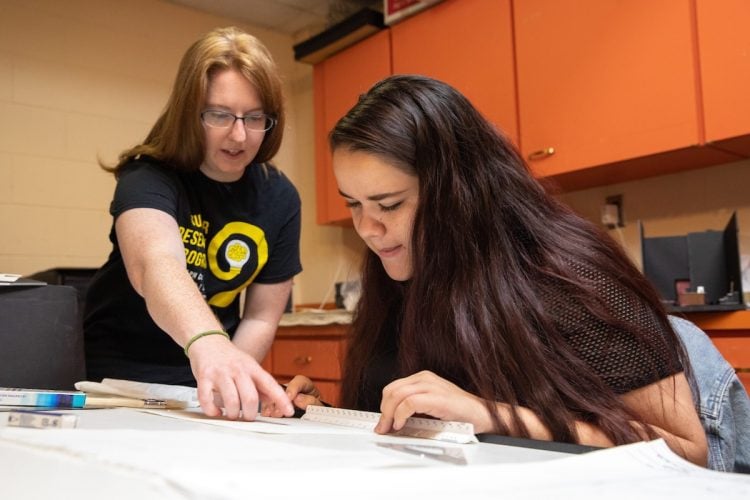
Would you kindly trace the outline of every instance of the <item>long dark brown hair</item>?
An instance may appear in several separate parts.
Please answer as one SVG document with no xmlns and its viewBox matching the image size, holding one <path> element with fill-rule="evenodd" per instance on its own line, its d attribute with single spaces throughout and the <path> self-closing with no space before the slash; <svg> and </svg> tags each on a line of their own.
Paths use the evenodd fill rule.
<svg viewBox="0 0 750 500">
<path fill-rule="evenodd" d="M 118 164 L 112 168 L 102 164 L 102 168 L 117 175 L 123 166 L 131 159 L 141 154 L 149 155 L 161 160 L 173 168 L 182 171 L 197 171 L 204 159 L 204 133 L 200 119 L 200 114 L 204 106 L 210 78 L 218 71 L 226 69 L 238 69 L 258 91 L 264 112 L 276 119 L 276 124 L 267 132 L 253 161 L 257 163 L 268 162 L 277 153 L 281 143 L 285 124 L 285 115 L 281 80 L 275 63 L 266 47 L 256 38 L 235 27 L 213 29 L 191 45 L 182 58 L 171 94 L 163 112 L 154 125 L 143 143 L 121 153 Z"/>
<path fill-rule="evenodd" d="M 577 215 L 553 197 L 531 173 L 512 143 L 480 115 L 467 99 L 449 85 L 424 77 L 404 75 L 389 77 L 374 86 L 336 126 L 330 136 L 330 147 L 370 153 L 419 178 L 419 199 L 412 232 L 413 275 L 407 283 L 389 279 L 378 257 L 368 249 L 362 267 L 362 295 L 357 307 L 344 372 L 342 404 L 355 408 L 361 398 L 365 369 L 384 344 L 389 322 L 396 318 L 401 376 L 428 369 L 485 399 L 500 432 L 509 430 L 500 420 L 493 401 L 525 406 L 537 413 L 557 441 L 577 441 L 574 420 L 584 420 L 597 426 L 617 444 L 641 440 L 629 422 L 639 418 L 628 410 L 618 396 L 576 352 L 564 336 L 548 300 L 552 295 L 585 310 L 595 321 L 624 330 L 651 349 L 676 351 L 670 373 L 678 373 L 684 356 L 655 290 L 607 233 Z M 636 325 L 616 318 L 591 281 L 582 280 L 579 268 L 590 269 L 625 290 L 646 307 L 665 332 L 658 340 L 647 336 Z M 514 413 L 514 426 L 527 436 L 528 432 Z"/>
</svg>

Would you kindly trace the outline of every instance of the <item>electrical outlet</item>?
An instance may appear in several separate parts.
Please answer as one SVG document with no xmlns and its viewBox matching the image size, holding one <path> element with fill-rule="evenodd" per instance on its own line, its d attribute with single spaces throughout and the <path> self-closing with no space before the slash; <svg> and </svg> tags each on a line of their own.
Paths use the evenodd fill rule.
<svg viewBox="0 0 750 500">
<path fill-rule="evenodd" d="M 609 196 L 605 199 L 605 203 L 601 209 L 601 223 L 610 229 L 617 227 L 624 227 L 622 203 L 622 195 L 612 195 L 614 196 Z"/>
<path fill-rule="evenodd" d="M 618 222 L 618 207 L 613 204 L 604 204 L 601 209 L 601 223 L 609 228 L 613 228 L 617 226 Z"/>
</svg>

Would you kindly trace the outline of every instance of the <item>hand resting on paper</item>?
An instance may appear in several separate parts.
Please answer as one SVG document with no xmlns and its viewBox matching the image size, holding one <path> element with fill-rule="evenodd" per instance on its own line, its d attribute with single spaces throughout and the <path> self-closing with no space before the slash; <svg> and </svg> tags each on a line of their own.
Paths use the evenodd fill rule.
<svg viewBox="0 0 750 500">
<path fill-rule="evenodd" d="M 443 378 L 429 371 L 422 371 L 410 376 L 393 381 L 384 388 L 381 403 L 381 417 L 375 428 L 376 432 L 382 434 L 400 430 L 405 424 L 407 419 L 415 414 L 426 415 L 442 420 L 472 423 L 476 433 L 486 432 L 492 428 L 492 419 L 483 400 Z"/>
<path fill-rule="evenodd" d="M 286 386 L 286 394 L 292 402 L 296 410 L 297 409 L 305 410 L 309 405 L 316 406 L 324 406 L 320 398 L 320 392 L 311 380 L 307 377 L 300 375 L 296 375 Z M 282 411 L 274 402 L 264 402 L 261 406 L 261 413 L 264 416 L 277 417 L 290 416 Z M 297 413 L 295 410 L 295 417 Z"/>
<path fill-rule="evenodd" d="M 254 420 L 257 414 L 259 401 L 272 401 L 279 415 L 291 416 L 293 410 L 286 395 L 275 379 L 262 368 L 253 357 L 237 348 L 230 342 L 218 336 L 216 339 L 208 338 L 197 343 L 190 350 L 190 360 L 197 383 L 197 391 L 202 410 L 206 415 L 215 417 L 223 414 L 227 418 L 231 420 L 241 419 Z"/>
<path fill-rule="evenodd" d="M 381 404 L 382 415 L 375 430 L 382 434 L 400 430 L 408 418 L 416 414 L 427 415 L 443 420 L 467 422 L 472 423 L 476 429 L 492 428 L 492 420 L 482 399 L 461 389 L 450 382 L 428 371 L 423 371 L 414 375 L 394 381 L 384 389 Z M 296 408 L 305 409 L 309 406 L 325 406 L 320 397 L 320 392 L 310 379 L 298 374 L 286 386 L 286 393 Z M 282 413 L 272 403 L 262 404 L 262 416 L 281 417 Z"/>
</svg>

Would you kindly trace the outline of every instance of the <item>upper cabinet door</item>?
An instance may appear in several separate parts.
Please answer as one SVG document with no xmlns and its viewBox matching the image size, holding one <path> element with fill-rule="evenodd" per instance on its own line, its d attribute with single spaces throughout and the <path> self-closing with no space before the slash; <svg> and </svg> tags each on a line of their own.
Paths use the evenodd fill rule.
<svg viewBox="0 0 750 500">
<path fill-rule="evenodd" d="M 331 156 L 328 145 L 328 135 L 340 118 L 344 116 L 349 109 L 355 105 L 359 96 L 364 93 L 377 82 L 391 74 L 390 53 L 390 35 L 388 30 L 383 30 L 317 64 L 314 68 L 314 89 L 317 220 L 318 224 L 349 224 L 352 215 L 339 194 L 332 167 Z"/>
<path fill-rule="evenodd" d="M 750 133 L 750 0 L 697 0 L 697 22 L 705 120 L 706 141 L 711 142 L 718 141 Z M 750 150 L 743 153 L 750 154 Z"/>
<path fill-rule="evenodd" d="M 539 176 L 554 175 L 700 144 L 691 0 L 522 0 L 514 2 L 519 107 L 520 145 L 525 158 L 532 157 L 531 166 Z M 550 147 L 555 152 L 547 156 Z"/>
<path fill-rule="evenodd" d="M 513 58 L 513 45 L 510 0 L 446 0 L 391 27 L 393 72 L 421 74 L 445 81 L 458 89 L 492 122 L 506 133 L 513 141 L 517 141 L 517 121 Z"/>
</svg>

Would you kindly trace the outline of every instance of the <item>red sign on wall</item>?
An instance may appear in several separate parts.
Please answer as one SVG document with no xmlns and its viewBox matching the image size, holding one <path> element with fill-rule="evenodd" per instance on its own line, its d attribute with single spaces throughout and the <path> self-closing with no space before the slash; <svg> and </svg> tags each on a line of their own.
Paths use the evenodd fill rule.
<svg viewBox="0 0 750 500">
<path fill-rule="evenodd" d="M 430 6 L 440 2 L 441 0 L 384 0 L 384 19 L 385 23 L 390 25 L 414 14 Z"/>
</svg>

